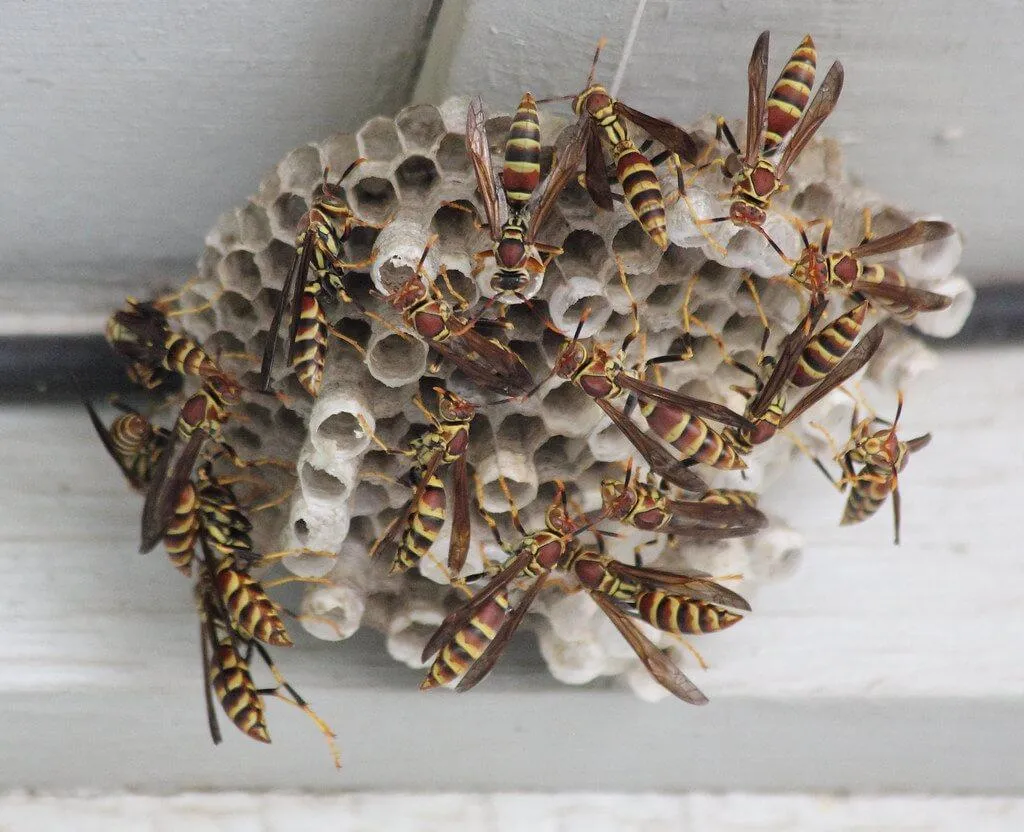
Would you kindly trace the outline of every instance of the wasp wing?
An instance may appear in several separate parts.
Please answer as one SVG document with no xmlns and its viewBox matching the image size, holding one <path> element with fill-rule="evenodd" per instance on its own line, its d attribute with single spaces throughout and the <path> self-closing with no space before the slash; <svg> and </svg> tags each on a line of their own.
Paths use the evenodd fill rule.
<svg viewBox="0 0 1024 832">
<path fill-rule="evenodd" d="M 706 483 L 686 465 L 661 445 L 659 441 L 643 431 L 628 417 L 609 402 L 603 399 L 594 399 L 613 423 L 641 455 L 653 471 L 667 481 L 686 491 L 700 493 L 707 489 Z"/>
<path fill-rule="evenodd" d="M 484 124 L 485 120 L 482 100 L 476 96 L 470 103 L 467 111 L 466 140 L 467 151 L 472 163 L 483 203 L 491 239 L 498 239 L 503 218 L 504 192 L 496 186 L 496 179 L 492 168 L 490 149 Z M 498 202 L 501 193 L 502 202 Z"/>
<path fill-rule="evenodd" d="M 173 518 L 175 505 L 179 495 L 192 476 L 192 471 L 204 442 L 209 435 L 201 429 L 196 429 L 185 444 L 176 435 L 160 459 L 153 473 L 143 506 L 142 517 L 142 539 L 139 552 L 146 553 L 157 545 Z"/>
<path fill-rule="evenodd" d="M 776 176 L 780 181 L 785 173 L 836 106 L 844 82 L 844 71 L 841 63 L 837 60 L 832 65 L 794 132 L 776 168 Z"/>
<path fill-rule="evenodd" d="M 681 700 L 690 704 L 699 705 L 707 704 L 707 698 L 660 649 L 656 647 L 612 601 L 600 593 L 590 591 L 590 596 L 623 636 L 656 681 Z"/>
<path fill-rule="evenodd" d="M 477 659 L 473 662 L 456 687 L 457 692 L 465 692 L 473 688 L 488 675 L 523 620 L 534 599 L 548 578 L 549 572 L 539 576 L 529 588 L 524 592 L 515 605 L 511 613 L 507 615 L 494 637 Z"/>
<path fill-rule="evenodd" d="M 529 216 L 529 224 L 525 241 L 532 243 L 554 205 L 560 193 L 576 173 L 581 163 L 586 146 L 587 130 L 578 122 L 572 129 L 572 133 L 560 156 L 544 181 L 531 197 L 525 209 Z"/>
<path fill-rule="evenodd" d="M 676 154 L 689 163 L 696 164 L 699 158 L 700 152 L 697 144 L 691 135 L 671 122 L 648 115 L 632 108 L 620 101 L 616 101 L 612 108 L 616 113 L 635 124 L 664 146 L 668 150 Z"/>
<path fill-rule="evenodd" d="M 867 240 L 849 251 L 849 255 L 858 259 L 897 251 L 948 237 L 955 233 L 954 227 L 948 223 L 939 221 L 918 221 L 905 228 L 884 236 Z"/>
<path fill-rule="evenodd" d="M 779 429 L 786 427 L 829 393 L 844 383 L 863 367 L 874 354 L 880 345 L 884 334 L 883 324 L 875 324 L 834 368 L 781 419 Z"/>
<path fill-rule="evenodd" d="M 621 372 L 616 377 L 616 383 L 636 394 L 638 398 L 653 400 L 682 410 L 692 415 L 712 420 L 739 429 L 750 430 L 754 428 L 748 419 L 723 405 L 691 397 L 647 382 Z"/>
<path fill-rule="evenodd" d="M 588 123 L 583 129 L 587 131 L 587 139 L 585 165 L 585 183 L 587 191 L 596 205 L 603 210 L 610 211 L 614 208 L 613 198 L 600 137 L 592 125 Z"/>
<path fill-rule="evenodd" d="M 746 132 L 743 160 L 746 167 L 751 168 L 755 166 L 760 154 L 767 126 L 767 79 L 769 44 L 769 31 L 764 31 L 758 37 L 748 65 L 748 98 Z"/>
<path fill-rule="evenodd" d="M 471 536 L 469 508 L 468 465 L 464 454 L 453 463 L 452 482 L 452 521 L 448 557 L 448 567 L 453 575 L 458 575 L 463 569 L 468 553 Z"/>
</svg>

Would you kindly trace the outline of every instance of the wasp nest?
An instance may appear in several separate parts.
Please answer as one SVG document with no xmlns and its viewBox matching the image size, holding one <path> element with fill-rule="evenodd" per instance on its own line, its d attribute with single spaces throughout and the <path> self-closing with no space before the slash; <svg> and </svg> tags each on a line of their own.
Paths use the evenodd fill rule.
<svg viewBox="0 0 1024 832">
<path fill-rule="evenodd" d="M 391 447 L 404 447 L 426 424 L 413 395 L 433 405 L 432 387 L 442 383 L 476 403 L 490 399 L 444 362 L 437 371 L 426 345 L 342 302 L 331 314 L 335 329 L 362 345 L 366 355 L 332 337 L 321 394 L 312 401 L 285 366 L 274 377 L 279 396 L 250 396 L 226 434 L 240 452 L 295 458 L 297 480 L 289 500 L 254 517 L 262 541 L 338 552 L 336 559 L 296 557 L 285 562 L 295 574 L 327 576 L 331 583 L 311 585 L 301 606 L 306 629 L 323 639 L 345 639 L 364 624 L 384 632 L 391 656 L 419 668 L 421 649 L 456 597 L 440 561 L 425 557 L 417 573 L 389 577 L 386 564 L 367 557 L 372 543 L 409 498 L 409 487 L 395 481 L 408 467 L 409 459 L 383 452 L 361 426 L 368 425 Z M 453 287 L 472 304 L 489 292 L 490 269 L 473 278 L 472 255 L 490 244 L 469 213 L 448 205 L 455 200 L 481 206 L 465 145 L 466 99 L 452 99 L 440 107 L 419 104 L 368 122 L 354 135 L 340 134 L 288 153 L 245 206 L 225 214 L 210 233 L 186 307 L 210 300 L 209 308 L 182 317 L 183 328 L 214 353 L 260 355 L 295 248 L 296 226 L 323 180 L 325 167 L 341 172 L 358 156 L 365 159 L 342 184 L 355 216 L 386 228 L 356 230 L 346 243 L 345 260 L 374 259 L 368 275 L 348 276 L 357 301 L 388 319 L 377 292 L 388 293 L 414 272 L 430 237 L 437 235 L 422 269 L 433 276 L 443 263 Z M 630 354 L 660 355 L 679 351 L 684 344 L 683 308 L 689 291 L 693 358 L 661 367 L 663 385 L 742 410 L 746 401 L 731 387 L 751 380 L 724 361 L 716 334 L 735 358 L 755 367 L 764 330 L 749 285 L 756 287 L 770 325 L 769 354 L 800 319 L 806 300 L 778 277 L 790 270 L 759 233 L 726 222 L 698 226 L 693 218 L 727 215 L 722 171 L 713 166 L 689 175 L 686 194 L 668 209 L 669 249 L 662 253 L 620 203 L 612 213 L 599 210 L 576 182 L 565 188 L 540 238 L 562 247 L 531 304 L 508 307 L 509 341 L 538 381 L 548 376 L 563 341 L 544 321 L 570 335 L 586 310 L 583 334 L 615 347 L 632 325 L 630 302 L 618 275 L 620 263 L 638 307 L 643 335 Z M 529 529 L 538 525 L 558 479 L 570 484 L 570 496 L 586 511 L 600 505 L 600 480 L 620 474 L 633 449 L 591 400 L 570 382 L 554 377 L 530 398 L 485 406 L 473 421 L 469 461 L 482 492 L 484 508 L 501 518 L 510 510 L 497 476 L 502 473 Z M 848 180 L 837 142 L 816 139 L 802 154 L 787 176 L 788 190 L 776 198 L 766 230 L 791 257 L 803 246 L 788 217 L 834 217 L 833 250 L 861 242 L 865 207 L 880 235 L 916 220 Z M 530 614 L 552 675 L 567 683 L 583 683 L 600 676 L 623 675 L 640 695 L 663 693 L 584 593 L 567 593 L 552 581 Z M 686 565 L 719 574 L 741 574 L 744 594 L 792 567 L 802 542 L 780 517 L 756 537 L 674 550 L 663 539 L 637 532 L 607 541 L 611 552 L 628 561 L 641 543 L 644 562 L 665 569 Z M 913 285 L 954 296 L 949 310 L 920 316 L 916 325 L 930 335 L 950 336 L 960 329 L 973 301 L 969 285 L 954 273 L 961 249 L 955 236 L 903 251 L 891 259 Z M 893 403 L 896 388 L 928 363 L 927 350 L 904 329 L 893 326 L 868 369 Z M 755 449 L 746 472 L 711 472 L 710 484 L 767 492 L 789 464 L 806 465 L 794 443 L 782 437 Z M 834 392 L 810 413 L 812 420 L 841 429 L 850 412 L 850 398 Z M 467 574 L 481 571 L 485 558 L 501 559 L 489 531 L 476 518 Z M 543 114 L 543 160 L 547 167 L 567 123 Z M 493 155 L 500 158 L 511 119 L 503 114 L 486 123 Z M 816 451 L 828 451 L 805 417 L 789 428 L 793 437 Z M 250 389 L 258 388 L 259 370 L 243 357 L 228 365 Z M 670 636 L 650 631 L 657 644 L 679 648 Z M 705 121 L 695 131 L 709 142 L 714 124 Z M 664 193 L 675 192 L 675 175 L 664 172 Z M 446 552 L 445 530 L 433 550 Z"/>
</svg>

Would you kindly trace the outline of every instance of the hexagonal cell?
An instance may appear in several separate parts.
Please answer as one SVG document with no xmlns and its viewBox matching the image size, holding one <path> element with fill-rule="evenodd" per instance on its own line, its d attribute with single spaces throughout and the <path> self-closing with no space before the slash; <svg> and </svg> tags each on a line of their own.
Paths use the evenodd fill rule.
<svg viewBox="0 0 1024 832">
<path fill-rule="evenodd" d="M 280 178 L 281 188 L 288 191 L 294 191 L 302 193 L 309 193 L 322 181 L 323 173 L 323 166 L 320 155 L 319 149 L 314 146 L 307 145 L 296 149 L 287 155 L 278 166 L 277 171 Z"/>
<path fill-rule="evenodd" d="M 447 134 L 441 140 L 436 155 L 437 164 L 444 173 L 450 174 L 469 175 L 472 171 L 472 166 L 466 148 L 464 136 L 459 134 Z"/>
<path fill-rule="evenodd" d="M 355 136 L 348 134 L 334 134 L 321 144 L 321 153 L 325 166 L 330 172 L 330 178 L 338 177 L 360 156 L 358 143 Z"/>
<path fill-rule="evenodd" d="M 277 237 L 291 241 L 295 239 L 300 221 L 310 207 L 306 200 L 294 193 L 283 193 L 272 204 L 268 211 L 268 220 L 273 234 Z"/>
<path fill-rule="evenodd" d="M 390 119 L 381 116 L 372 119 L 365 124 L 356 135 L 360 150 L 359 155 L 369 160 L 387 162 L 397 156 L 401 151 L 401 145 L 395 123 Z"/>
<path fill-rule="evenodd" d="M 369 262 L 379 232 L 378 228 L 362 225 L 356 225 L 350 232 L 344 244 L 344 251 L 346 262 L 353 264 L 362 264 Z M 358 268 L 365 268 L 364 264 Z"/>
<path fill-rule="evenodd" d="M 518 451 L 531 451 L 543 440 L 544 426 L 542 419 L 513 413 L 504 419 L 497 433 L 497 440 L 500 445 L 506 445 Z"/>
<path fill-rule="evenodd" d="M 475 222 L 475 212 L 470 203 L 461 203 L 469 207 L 469 210 L 464 210 L 453 205 L 442 205 L 433 215 L 430 226 L 433 231 L 440 235 L 443 243 L 448 244 L 465 244 L 479 236 L 480 232 L 477 228 Z"/>
<path fill-rule="evenodd" d="M 503 154 L 505 144 L 507 140 L 512 121 L 512 115 L 498 115 L 486 119 L 485 124 L 485 130 L 492 155 L 499 155 Z M 497 159 L 491 162 L 497 166 Z"/>
<path fill-rule="evenodd" d="M 814 183 L 805 188 L 795 195 L 790 208 L 796 213 L 807 219 L 815 219 L 820 217 L 831 216 L 835 203 L 835 197 L 831 188 L 826 183 Z"/>
<path fill-rule="evenodd" d="M 220 260 L 222 253 L 208 244 L 204 249 L 198 261 L 198 274 L 203 281 L 208 280 L 215 279 L 216 272 L 216 268 Z"/>
<path fill-rule="evenodd" d="M 246 206 L 239 211 L 240 236 L 240 243 L 247 248 L 254 251 L 258 250 L 267 244 L 272 239 L 272 233 L 268 216 L 265 210 L 260 206 L 250 201 Z"/>
<path fill-rule="evenodd" d="M 253 299 L 260 290 L 262 281 L 260 271 L 255 262 L 251 252 L 244 250 L 237 250 L 227 255 L 220 263 L 218 271 L 221 283 L 224 289 L 238 294 L 247 299 Z"/>
<path fill-rule="evenodd" d="M 612 249 L 615 255 L 619 257 L 627 271 L 639 272 L 648 270 L 656 267 L 661 256 L 661 252 L 645 231 L 640 223 L 634 220 L 621 228 L 615 235 L 612 242 Z"/>
<path fill-rule="evenodd" d="M 558 264 L 561 271 L 568 277 L 579 275 L 591 277 L 600 272 L 607 258 L 607 247 L 604 240 L 595 233 L 584 230 L 577 230 L 569 233 L 562 243 L 563 252 L 558 259 Z"/>
<path fill-rule="evenodd" d="M 244 296 L 233 291 L 225 291 L 221 296 L 217 305 L 217 309 L 219 313 L 218 322 L 221 326 L 248 337 L 249 332 L 257 322 L 257 315 L 250 301 Z"/>
<path fill-rule="evenodd" d="M 429 104 L 420 104 L 406 107 L 397 114 L 395 120 L 399 135 L 407 150 L 430 150 L 445 132 L 444 122 L 437 108 Z"/>
<path fill-rule="evenodd" d="M 439 177 L 437 169 L 431 160 L 423 156 L 411 156 L 400 164 L 395 173 L 395 177 L 400 198 L 407 200 L 423 200 L 428 196 L 435 186 Z"/>
<path fill-rule="evenodd" d="M 390 181 L 376 176 L 371 176 L 359 180 L 351 189 L 351 204 L 358 215 L 373 222 L 381 222 L 391 216 L 394 212 L 397 199 L 395 190 Z"/>
</svg>

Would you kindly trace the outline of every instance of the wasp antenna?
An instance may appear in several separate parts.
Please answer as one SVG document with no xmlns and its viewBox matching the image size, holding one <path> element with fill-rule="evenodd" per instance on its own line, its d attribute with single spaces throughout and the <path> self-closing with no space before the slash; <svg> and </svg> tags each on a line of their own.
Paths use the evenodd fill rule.
<svg viewBox="0 0 1024 832">
<path fill-rule="evenodd" d="M 337 184 L 339 184 L 357 167 L 367 161 L 367 158 L 362 156 L 355 159 L 344 171 L 339 178 Z M 325 167 L 325 178 L 327 170 Z"/>
<path fill-rule="evenodd" d="M 589 88 L 593 83 L 600 54 L 602 50 L 607 43 L 607 37 L 601 36 L 598 40 L 587 79 L 585 88 Z"/>
<path fill-rule="evenodd" d="M 439 237 L 436 233 L 427 239 L 423 252 L 416 268 L 416 274 L 421 275 L 424 264 L 429 253 L 434 244 L 438 241 Z M 440 268 L 446 273 L 446 267 L 442 264 Z"/>
</svg>

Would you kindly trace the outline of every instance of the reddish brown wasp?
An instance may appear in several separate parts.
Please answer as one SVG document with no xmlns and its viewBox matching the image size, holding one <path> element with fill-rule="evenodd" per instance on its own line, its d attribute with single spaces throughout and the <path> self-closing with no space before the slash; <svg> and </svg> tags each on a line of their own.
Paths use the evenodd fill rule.
<svg viewBox="0 0 1024 832">
<path fill-rule="evenodd" d="M 810 104 L 803 110 L 798 96 L 785 121 L 789 120 L 797 109 L 803 111 L 798 125 L 787 142 L 768 132 L 769 111 L 768 107 L 767 80 L 769 34 L 766 30 L 758 37 L 748 67 L 749 88 L 745 146 L 742 152 L 723 118 L 718 121 L 718 135 L 725 138 L 732 151 L 725 161 L 724 170 L 732 180 L 731 203 L 728 216 L 713 218 L 701 221 L 707 223 L 730 221 L 736 225 L 755 228 L 784 260 L 790 261 L 763 228 L 772 197 L 782 189 L 784 175 L 835 107 L 843 85 L 844 71 L 840 62 L 834 62 Z M 772 92 L 773 99 L 781 97 L 788 71 L 804 50 L 803 42 L 794 54 Z M 770 161 L 765 157 L 779 148 L 783 146 L 778 163 Z"/>
<path fill-rule="evenodd" d="M 173 330 L 168 319 L 171 301 L 177 295 L 146 302 L 126 298 L 125 307 L 113 313 L 108 320 L 105 335 L 113 350 L 128 363 L 127 373 L 130 380 L 149 390 L 156 390 L 184 375 L 202 378 L 220 373 L 216 362 L 191 338 Z"/>
<path fill-rule="evenodd" d="M 400 288 L 385 297 L 386 301 L 401 313 L 404 323 L 445 359 L 450 361 L 471 380 L 482 388 L 509 396 L 525 395 L 533 386 L 533 378 L 519 356 L 497 340 L 484 336 L 474 328 L 474 323 L 456 314 L 452 306 L 443 297 L 433 281 L 418 270 Z"/>
<path fill-rule="evenodd" d="M 404 572 L 416 565 L 429 551 L 444 524 L 448 502 L 445 487 L 439 475 L 443 466 L 452 466 L 452 527 L 448 556 L 448 569 L 456 576 L 464 566 L 470 543 L 470 530 L 467 452 L 469 441 L 469 428 L 477 409 L 476 405 L 442 388 L 434 388 L 439 398 L 437 415 L 428 410 L 418 398 L 414 401 L 432 425 L 427 432 L 414 439 L 407 450 L 397 450 L 389 447 L 368 430 L 369 434 L 385 451 L 413 458 L 413 494 L 406 506 L 387 528 L 370 550 L 371 557 L 383 550 L 389 550 L 402 532 L 391 566 L 391 574 Z"/>
<path fill-rule="evenodd" d="M 927 434 L 905 441 L 898 440 L 896 432 L 903 406 L 903 396 L 900 392 L 895 419 L 882 430 L 872 431 L 874 424 L 882 420 L 869 418 L 859 421 L 856 409 L 853 415 L 850 441 L 837 456 L 844 473 L 842 484 L 851 488 L 841 521 L 841 526 L 862 522 L 877 512 L 891 493 L 893 500 L 894 530 L 894 543 L 899 546 L 901 505 L 897 474 L 905 468 L 911 454 L 929 445 L 931 435 Z M 857 471 L 854 466 L 860 464 L 861 468 Z"/>
<path fill-rule="evenodd" d="M 296 369 L 300 383 L 314 398 L 318 393 L 323 373 L 328 327 L 322 304 L 324 297 L 337 297 L 346 302 L 353 302 L 340 281 L 346 272 L 367 266 L 372 259 L 348 263 L 343 260 L 345 243 L 356 228 L 378 229 L 383 227 L 355 217 L 347 203 L 341 185 L 350 172 L 365 160 L 361 158 L 355 160 L 333 184 L 328 178 L 330 170 L 325 170 L 323 183 L 308 212 L 300 219 L 296 241 L 296 254 L 281 290 L 281 294 L 268 333 L 261 366 L 260 389 L 266 392 L 270 386 L 270 375 L 278 343 L 278 334 L 286 309 L 292 307 L 288 336 L 288 363 Z"/>
<path fill-rule="evenodd" d="M 240 731 L 258 742 L 271 743 L 266 721 L 264 697 L 272 696 L 300 709 L 310 718 L 325 737 L 336 768 L 342 767 L 333 731 L 288 682 L 277 668 L 266 648 L 257 641 L 242 638 L 230 623 L 212 587 L 210 575 L 202 573 L 195 589 L 200 623 L 200 641 L 204 681 L 204 691 L 209 729 L 214 743 L 223 741 L 212 701 L 215 695 L 226 715 Z M 250 671 L 253 652 L 258 653 L 277 684 L 270 688 L 257 688 Z"/>
<path fill-rule="evenodd" d="M 631 646 L 653 677 L 672 694 L 690 704 L 705 705 L 708 700 L 671 660 L 639 631 L 631 619 L 638 618 L 662 631 L 678 635 L 693 635 L 715 632 L 728 628 L 742 619 L 742 615 L 731 612 L 727 607 L 750 611 L 749 605 L 742 597 L 717 583 L 704 573 L 696 572 L 677 573 L 627 565 L 607 556 L 577 548 L 564 559 L 559 568 L 574 575 Z"/>
<path fill-rule="evenodd" d="M 209 439 L 218 443 L 236 464 L 246 465 L 221 438 L 221 428 L 230 416 L 230 409 L 241 400 L 241 386 L 223 374 L 208 377 L 200 390 L 187 399 L 179 412 L 173 431 L 170 445 L 159 461 L 148 488 L 142 514 L 142 540 L 140 551 L 149 552 L 161 538 L 171 522 L 179 496 L 191 479 L 193 469 L 205 442 Z"/>
<path fill-rule="evenodd" d="M 766 442 L 834 390 L 847 381 L 867 363 L 880 346 L 884 332 L 881 323 L 871 328 L 854 347 L 818 380 L 815 387 L 805 394 L 795 406 L 787 410 L 784 390 L 797 371 L 826 304 L 826 299 L 820 295 L 812 299 L 811 307 L 799 324 L 781 343 L 777 358 L 763 358 L 761 364 L 772 369 L 766 380 L 758 372 L 728 357 L 726 361 L 754 377 L 755 391 L 743 391 L 749 396 L 744 416 L 754 425 L 751 429 L 739 429 L 727 428 L 724 434 L 727 441 L 741 454 L 748 454 L 754 446 Z"/>
<path fill-rule="evenodd" d="M 703 463 L 722 468 L 743 468 L 745 464 L 722 438 L 703 420 L 708 419 L 739 428 L 752 428 L 748 420 L 724 406 L 678 393 L 645 381 L 638 370 L 626 371 L 624 364 L 627 348 L 641 334 L 636 304 L 633 300 L 633 329 L 625 337 L 617 354 L 613 356 L 605 347 L 595 342 L 588 347 L 579 341 L 583 319 L 571 340 L 567 341 L 555 362 L 552 373 L 571 381 L 592 398 L 643 457 L 653 471 L 667 481 L 687 491 L 703 492 L 707 486 L 688 468 L 695 463 Z M 657 438 L 642 430 L 612 402 L 625 392 L 637 400 L 650 430 Z M 674 360 L 679 360 L 680 356 L 662 356 L 647 360 L 647 366 Z M 681 455 L 679 460 L 660 444 L 659 437 L 674 447 Z M 628 294 L 628 285 L 620 265 L 620 276 Z"/>
<path fill-rule="evenodd" d="M 586 150 L 585 185 L 594 202 L 604 210 L 612 210 L 614 197 L 611 188 L 601 140 L 609 146 L 616 177 L 623 190 L 623 200 L 650 238 L 664 251 L 668 246 L 664 197 L 654 168 L 660 159 L 652 161 L 640 150 L 629 136 L 625 122 L 630 122 L 644 131 L 666 149 L 664 156 L 675 155 L 695 165 L 699 154 L 698 145 L 689 134 L 672 123 L 640 112 L 613 98 L 604 86 L 593 82 L 596 66 L 605 41 L 601 38 L 596 49 L 585 87 L 573 100 L 573 110 L 580 118 L 580 128 L 585 134 Z"/>
<path fill-rule="evenodd" d="M 466 138 L 467 150 L 473 165 L 493 246 L 476 254 L 477 265 L 474 274 L 479 271 L 485 258 L 494 257 L 498 270 L 490 282 L 496 299 L 505 302 L 514 297 L 522 297 L 535 279 L 539 281 L 551 259 L 562 251 L 559 247 L 540 243 L 535 239 L 562 190 L 579 167 L 584 148 L 582 131 L 576 128 L 548 176 L 541 185 L 531 192 L 527 201 L 520 205 L 518 187 L 511 201 L 504 186 L 498 183 L 492 169 L 482 101 L 476 97 L 470 104 L 467 115 Z"/>
<path fill-rule="evenodd" d="M 904 275 L 890 266 L 864 263 L 864 259 L 947 238 L 956 232 L 948 223 L 936 221 L 918 221 L 900 230 L 881 237 L 872 238 L 870 231 L 870 213 L 865 213 L 865 240 L 855 248 L 829 254 L 828 247 L 832 224 L 826 222 L 819 245 L 811 245 L 805 230 L 801 229 L 804 249 L 790 276 L 814 294 L 837 288 L 859 301 L 866 299 L 884 309 L 905 323 L 910 322 L 918 312 L 943 310 L 951 305 L 952 299 L 944 295 L 908 286 Z"/>
<path fill-rule="evenodd" d="M 558 563 L 575 544 L 575 538 L 597 521 L 570 517 L 565 501 L 564 488 L 559 484 L 558 492 L 546 513 L 544 529 L 528 533 L 520 521 L 517 509 L 512 504 L 512 522 L 521 538 L 517 546 L 509 547 L 502 541 L 495 522 L 487 514 L 483 515 L 500 545 L 509 556 L 485 587 L 446 617 L 427 643 L 423 652 L 423 661 L 438 654 L 420 687 L 424 690 L 449 683 L 462 674 L 457 690 L 467 691 L 481 681 L 490 671 L 520 625 L 528 609 Z M 512 604 L 513 582 L 520 578 L 533 580 Z"/>
<path fill-rule="evenodd" d="M 629 471 L 623 480 L 605 479 L 601 486 L 605 517 L 641 530 L 668 534 L 687 540 L 707 541 L 753 534 L 767 525 L 767 518 L 753 505 L 743 502 L 732 502 L 715 499 L 681 500 L 673 499 L 662 489 L 656 487 L 653 475 L 649 474 L 646 481 L 632 480 Z"/>
<path fill-rule="evenodd" d="M 123 473 L 130 486 L 137 491 L 145 491 L 151 480 L 153 471 L 170 442 L 171 434 L 165 429 L 155 425 L 135 410 L 120 404 L 115 405 L 124 412 L 113 420 L 108 430 L 90 403 L 82 399 L 92 424 L 104 447 Z"/>
</svg>

